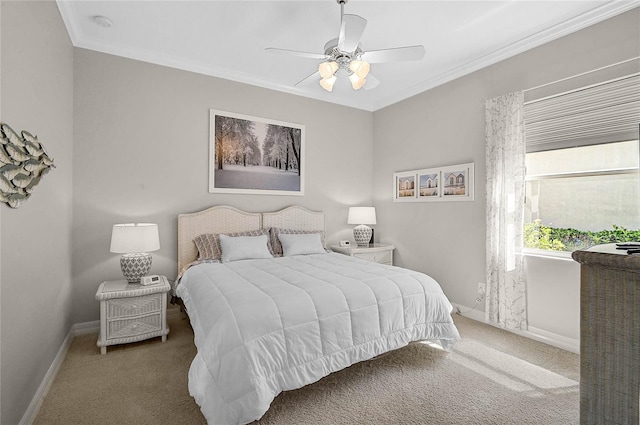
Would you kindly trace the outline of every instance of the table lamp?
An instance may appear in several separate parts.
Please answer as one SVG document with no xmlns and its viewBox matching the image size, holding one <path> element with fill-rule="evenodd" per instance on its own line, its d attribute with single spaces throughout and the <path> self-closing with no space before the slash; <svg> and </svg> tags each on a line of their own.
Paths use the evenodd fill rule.
<svg viewBox="0 0 640 425">
<path fill-rule="evenodd" d="M 129 283 L 135 283 L 140 282 L 141 277 L 148 275 L 152 262 L 152 256 L 148 252 L 160 249 L 159 240 L 158 228 L 157 224 L 147 223 L 128 223 L 126 224 L 117 224 L 113 226 L 111 241 L 110 252 L 124 254 L 120 261 L 122 273 Z"/>
<path fill-rule="evenodd" d="M 350 207 L 348 215 L 348 224 L 358 224 L 353 230 L 354 234 L 354 238 L 358 246 L 368 246 L 372 237 L 373 230 L 367 225 L 370 224 L 376 224 L 376 218 L 375 207 Z"/>
</svg>

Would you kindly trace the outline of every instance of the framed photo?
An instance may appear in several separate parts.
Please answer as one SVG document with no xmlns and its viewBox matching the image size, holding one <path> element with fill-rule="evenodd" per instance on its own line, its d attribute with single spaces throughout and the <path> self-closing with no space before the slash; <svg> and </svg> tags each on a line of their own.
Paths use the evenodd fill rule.
<svg viewBox="0 0 640 425">
<path fill-rule="evenodd" d="M 209 193 L 216 193 L 284 195 L 304 195 L 305 127 L 301 125 L 210 109 L 209 183 Z"/>
<path fill-rule="evenodd" d="M 448 200 L 474 200 L 474 163 L 469 163 L 467 164 L 463 164 L 445 167 L 441 168 L 442 182 L 442 198 Z"/>
<path fill-rule="evenodd" d="M 407 172 L 394 173 L 394 201 L 415 201 L 417 193 L 416 176 L 416 171 L 411 171 Z"/>
<path fill-rule="evenodd" d="M 394 173 L 394 202 L 419 202 L 442 201 L 474 201 L 474 163 L 462 164 L 442 167 Z"/>
<path fill-rule="evenodd" d="M 418 198 L 425 201 L 439 199 L 441 195 L 441 178 L 439 169 L 426 169 L 424 170 L 418 170 L 417 175 L 419 188 L 418 189 Z"/>
</svg>

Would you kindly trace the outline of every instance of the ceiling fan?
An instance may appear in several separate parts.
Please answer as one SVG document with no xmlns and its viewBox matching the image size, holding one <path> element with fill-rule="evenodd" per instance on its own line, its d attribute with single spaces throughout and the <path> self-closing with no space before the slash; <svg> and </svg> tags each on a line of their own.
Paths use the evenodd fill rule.
<svg viewBox="0 0 640 425">
<path fill-rule="evenodd" d="M 358 15 L 344 14 L 344 6 L 348 0 L 336 0 L 341 9 L 341 23 L 339 37 L 332 39 L 325 44 L 323 54 L 289 50 L 271 47 L 264 49 L 269 52 L 287 54 L 307 58 L 322 60 L 318 67 L 318 71 L 295 84 L 295 86 L 319 79 L 320 86 L 331 93 L 337 78 L 336 74 L 340 71 L 347 74 L 353 89 L 357 90 L 363 87 L 368 82 L 366 89 L 371 89 L 377 86 L 380 82 L 369 73 L 371 63 L 376 63 L 420 60 L 424 57 L 425 51 L 424 46 L 420 45 L 368 51 L 363 50 L 360 41 L 367 23 L 366 19 Z"/>
</svg>

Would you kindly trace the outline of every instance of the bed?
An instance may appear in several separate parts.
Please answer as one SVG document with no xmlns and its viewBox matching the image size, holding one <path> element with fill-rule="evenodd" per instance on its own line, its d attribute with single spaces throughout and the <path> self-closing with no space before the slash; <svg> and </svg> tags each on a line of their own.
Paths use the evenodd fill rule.
<svg viewBox="0 0 640 425">
<path fill-rule="evenodd" d="M 180 272 L 175 291 L 186 309 L 193 328 L 197 353 L 189 370 L 189 391 L 199 405 L 209 424 L 246 424 L 262 417 L 275 397 L 282 391 L 293 390 L 317 381 L 328 374 L 418 341 L 434 341 L 448 352 L 460 337 L 451 317 L 452 307 L 436 281 L 425 274 L 398 267 L 379 264 L 327 251 L 324 247 L 325 214 L 294 206 L 276 212 L 260 213 L 245 212 L 229 206 L 216 206 L 206 210 L 178 216 L 178 268 Z M 218 235 L 221 259 L 198 260 L 199 248 L 203 253 L 208 249 L 201 244 L 205 236 Z M 270 253 L 285 255 L 274 257 L 263 255 L 265 236 Z M 259 245 L 260 252 L 254 253 L 251 248 Z M 238 249 L 249 254 L 236 256 Z M 276 250 L 274 240 L 283 245 Z"/>
</svg>

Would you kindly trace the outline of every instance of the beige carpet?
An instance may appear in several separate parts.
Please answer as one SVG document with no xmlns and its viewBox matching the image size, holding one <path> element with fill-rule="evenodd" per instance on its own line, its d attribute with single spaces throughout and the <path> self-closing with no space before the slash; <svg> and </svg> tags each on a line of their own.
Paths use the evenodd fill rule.
<svg viewBox="0 0 640 425">
<path fill-rule="evenodd" d="M 578 423 L 579 393 L 579 356 L 461 317 L 454 318 L 463 338 L 449 354 L 422 344 L 414 344 L 377 359 L 357 364 L 301 389 L 280 394 L 264 417 L 252 425 L 353 424 L 468 424 L 569 425 Z M 169 322 L 171 332 L 165 344 L 158 338 L 140 343 L 111 347 L 103 357 L 95 344 L 98 335 L 79 336 L 75 339 L 35 421 L 36 425 L 107 424 L 206 424 L 205 419 L 188 393 L 187 382 L 188 369 L 195 352 L 188 320 L 176 317 Z"/>
</svg>

